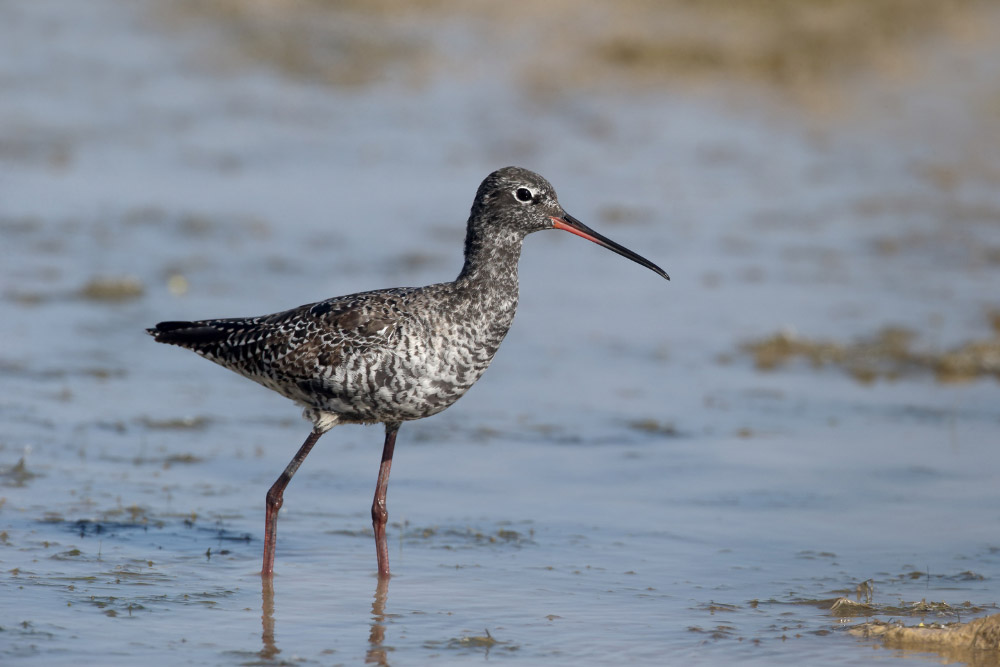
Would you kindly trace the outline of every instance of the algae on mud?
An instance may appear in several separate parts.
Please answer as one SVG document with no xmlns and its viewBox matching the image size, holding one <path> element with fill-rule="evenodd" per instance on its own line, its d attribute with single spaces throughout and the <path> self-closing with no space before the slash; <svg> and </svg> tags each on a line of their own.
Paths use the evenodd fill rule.
<svg viewBox="0 0 1000 667">
<path fill-rule="evenodd" d="M 788 331 L 783 331 L 764 338 L 743 343 L 742 349 L 753 356 L 757 368 L 768 372 L 797 358 L 806 359 L 815 369 L 829 365 L 838 366 L 862 383 L 869 383 L 878 379 L 897 380 L 910 376 L 930 373 L 940 382 L 961 382 L 992 376 L 1000 381 L 1000 332 L 995 332 L 992 337 L 968 342 L 949 350 L 939 351 L 914 349 L 911 343 L 916 337 L 916 333 L 903 327 L 885 327 L 873 337 L 849 343 L 809 339 Z"/>
<path fill-rule="evenodd" d="M 433 71 L 451 67 L 461 76 L 469 73 L 481 50 L 507 58 L 521 82 L 540 93 L 566 87 L 655 85 L 667 88 L 683 80 L 714 84 L 736 81 L 763 84 L 801 98 L 819 95 L 829 102 L 831 91 L 848 85 L 852 76 L 871 73 L 873 66 L 885 75 L 898 76 L 925 41 L 941 33 L 967 38 L 989 5 L 983 0 L 956 0 L 916 5 L 909 0 L 749 0 L 745 1 L 629 0 L 607 5 L 592 3 L 583 12 L 572 2 L 531 3 L 521 0 L 499 4 L 461 2 L 454 0 L 351 2 L 288 2 L 273 0 L 250 4 L 233 0 L 175 3 L 163 14 L 181 26 L 206 18 L 224 27 L 236 52 L 295 76 L 337 85 L 368 84 L 400 76 L 416 85 L 428 81 Z M 428 26 L 445 24 L 479 36 L 474 50 L 456 56 L 453 45 L 433 38 Z"/>
<path fill-rule="evenodd" d="M 920 624 L 916 626 L 908 626 L 900 622 L 872 621 L 853 627 L 849 630 L 852 635 L 867 639 L 880 639 L 887 648 L 936 653 L 949 662 L 960 662 L 984 667 L 988 665 L 1000 665 L 1000 613 L 966 622 Z"/>
</svg>

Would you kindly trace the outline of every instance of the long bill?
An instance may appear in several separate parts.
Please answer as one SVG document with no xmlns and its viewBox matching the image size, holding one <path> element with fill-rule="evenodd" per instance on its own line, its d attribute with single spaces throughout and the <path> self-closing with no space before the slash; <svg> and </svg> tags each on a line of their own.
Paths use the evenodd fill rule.
<svg viewBox="0 0 1000 667">
<path fill-rule="evenodd" d="M 550 216 L 553 223 L 554 228 L 566 231 L 593 242 L 635 262 L 653 271 L 664 278 L 670 280 L 669 276 L 665 271 L 655 264 L 634 252 L 591 229 L 578 220 L 565 213 L 562 217 Z"/>
</svg>

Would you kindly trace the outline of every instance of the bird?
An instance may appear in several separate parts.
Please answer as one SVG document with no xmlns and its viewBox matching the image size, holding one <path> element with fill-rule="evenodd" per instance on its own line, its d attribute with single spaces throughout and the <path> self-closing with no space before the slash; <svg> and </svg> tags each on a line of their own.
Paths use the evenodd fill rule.
<svg viewBox="0 0 1000 667">
<path fill-rule="evenodd" d="M 478 188 L 467 223 L 463 266 L 456 280 L 419 287 L 400 287 L 355 293 L 256 317 L 161 322 L 146 331 L 158 342 L 182 347 L 283 395 L 303 408 L 303 417 L 313 424 L 309 435 L 266 495 L 262 577 L 273 577 L 278 517 L 286 487 L 321 435 L 340 424 L 385 424 L 385 438 L 371 511 L 379 579 L 390 578 L 386 533 L 388 482 L 397 432 L 403 422 L 430 417 L 453 405 L 483 375 L 512 324 L 518 302 L 518 264 L 525 236 L 549 228 L 569 232 L 617 253 L 669 280 L 668 274 L 657 265 L 586 226 L 563 209 L 551 184 L 543 177 L 522 167 L 505 167 L 488 175 Z"/>
</svg>

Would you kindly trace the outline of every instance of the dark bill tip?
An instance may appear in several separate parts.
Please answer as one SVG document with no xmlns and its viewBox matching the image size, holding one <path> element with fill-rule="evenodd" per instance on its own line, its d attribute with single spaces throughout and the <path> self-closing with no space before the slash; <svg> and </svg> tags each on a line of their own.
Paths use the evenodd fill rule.
<svg viewBox="0 0 1000 667">
<path fill-rule="evenodd" d="M 635 262 L 653 271 L 667 280 L 670 280 L 669 275 L 657 265 L 634 252 L 598 233 L 568 214 L 565 214 L 561 217 L 551 216 L 554 227 L 574 234 L 595 243 Z"/>
</svg>

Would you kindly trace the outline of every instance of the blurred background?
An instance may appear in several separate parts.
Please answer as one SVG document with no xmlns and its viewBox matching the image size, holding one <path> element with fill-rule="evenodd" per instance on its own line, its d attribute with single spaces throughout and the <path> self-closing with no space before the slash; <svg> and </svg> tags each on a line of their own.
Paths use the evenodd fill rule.
<svg viewBox="0 0 1000 667">
<path fill-rule="evenodd" d="M 923 654 L 876 650 L 847 633 L 865 618 L 965 619 L 994 610 L 1000 596 L 1000 484 L 1000 7 L 986 0 L 744 0 L 581 2 L 223 0 L 34 2 L 0 4 L 0 570 L 0 660 L 48 664 L 88 656 L 113 663 L 442 662 L 495 658 L 575 664 L 585 659 L 656 663 L 666 651 L 687 663 L 912 660 Z M 347 426 L 327 434 L 286 493 L 273 600 L 257 588 L 264 493 L 309 431 L 294 405 L 185 351 L 155 345 L 142 329 L 159 321 L 263 314 L 359 290 L 451 280 L 461 267 L 465 220 L 478 184 L 489 172 L 513 163 L 548 177 L 569 213 L 668 270 L 671 283 L 568 234 L 536 234 L 525 243 L 518 319 L 488 374 L 453 410 L 402 427 L 389 497 L 392 586 L 375 595 L 368 505 L 378 467 L 382 430 Z M 861 608 L 833 613 L 829 600 L 860 596 L 868 581 L 875 591 Z"/>
</svg>

